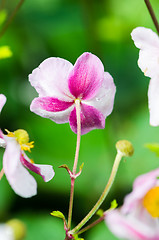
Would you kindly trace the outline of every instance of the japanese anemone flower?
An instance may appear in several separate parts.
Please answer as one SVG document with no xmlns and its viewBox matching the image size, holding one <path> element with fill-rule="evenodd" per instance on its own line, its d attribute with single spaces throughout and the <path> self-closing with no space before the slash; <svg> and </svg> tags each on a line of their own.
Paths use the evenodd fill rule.
<svg viewBox="0 0 159 240">
<path fill-rule="evenodd" d="M 43 180 L 46 182 L 50 181 L 54 177 L 54 172 L 53 167 L 49 165 L 35 164 L 32 160 L 28 158 L 24 151 L 30 151 L 34 147 L 33 142 L 29 142 L 29 135 L 24 129 L 19 129 L 13 132 L 6 130 L 8 134 L 6 136 L 0 129 L 0 145 L 6 149 L 3 156 L 3 168 L 1 172 L 3 175 L 3 171 L 4 172 L 8 181 L 12 188 L 19 196 L 27 198 L 27 197 L 31 197 L 37 194 L 37 184 L 34 178 L 27 170 L 28 169 L 42 176 Z M 6 98 L 4 95 L 0 94 L 0 108 L 2 109 L 3 105 L 5 104 Z"/>
<path fill-rule="evenodd" d="M 118 237 L 123 239 L 132 240 L 159 240 L 159 220 L 158 222 L 159 214 L 159 168 L 148 173 L 142 175 L 137 178 L 134 183 L 132 192 L 126 196 L 123 206 L 121 208 L 113 210 L 106 215 L 105 219 L 106 223 L 111 231 Z"/>
<path fill-rule="evenodd" d="M 97 128 L 105 128 L 105 119 L 112 111 L 114 102 L 114 98 L 116 89 L 112 77 L 108 72 L 104 72 L 104 66 L 98 57 L 85 51 L 77 60 L 74 66 L 67 60 L 60 58 L 52 57 L 45 60 L 29 75 L 29 80 L 31 84 L 36 90 L 40 96 L 33 100 L 30 107 L 31 111 L 45 118 L 49 118 L 57 123 L 64 123 L 69 122 L 73 132 L 77 133 L 76 105 L 76 101 L 80 102 L 81 133 L 81 134 L 85 134 L 90 131 Z"/>
</svg>

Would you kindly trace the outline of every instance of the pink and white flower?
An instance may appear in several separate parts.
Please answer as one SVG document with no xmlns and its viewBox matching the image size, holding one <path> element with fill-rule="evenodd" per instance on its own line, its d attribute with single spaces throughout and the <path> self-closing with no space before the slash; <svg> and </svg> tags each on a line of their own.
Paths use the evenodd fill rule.
<svg viewBox="0 0 159 240">
<path fill-rule="evenodd" d="M 28 169 L 40 175 L 43 179 L 46 182 L 50 181 L 54 176 L 54 171 L 51 165 L 49 165 L 35 164 L 32 160 L 28 158 L 24 151 L 25 150 L 31 151 L 30 150 L 33 146 L 33 142 L 29 143 L 27 137 L 28 139 L 28 133 L 24 130 L 20 129 L 13 132 L 9 132 L 8 135 L 4 135 L 1 130 L 0 135 L 0 137 L 4 140 L 5 144 L 5 150 L 3 158 L 3 169 L 7 179 L 12 188 L 15 192 L 17 194 L 22 197 L 26 198 L 31 197 L 37 194 L 37 184 L 33 176 L 29 173 L 27 169 Z"/>
<path fill-rule="evenodd" d="M 33 100 L 30 107 L 31 111 L 45 118 L 49 118 L 57 123 L 65 123 L 69 121 L 72 131 L 77 132 L 77 124 L 75 103 L 76 99 L 80 100 L 80 106 L 81 110 L 80 114 L 81 118 L 81 133 L 85 134 L 90 131 L 97 128 L 105 128 L 105 118 L 112 112 L 116 88 L 114 84 L 113 79 L 109 73 L 104 71 L 104 67 L 99 58 L 92 54 L 85 51 L 77 60 L 74 66 L 68 61 L 61 58 L 51 57 L 42 62 L 29 76 L 29 80 L 32 86 L 35 88 L 39 95 L 39 97 Z"/>
<path fill-rule="evenodd" d="M 136 47 L 140 49 L 139 55 L 138 64 L 141 70 L 144 72 L 145 76 L 147 76 L 151 78 L 148 91 L 148 98 L 150 114 L 150 124 L 153 126 L 158 126 L 159 124 L 159 111 L 158 107 L 159 103 L 159 38 L 157 34 L 150 29 L 149 29 L 142 27 L 137 27 L 132 31 L 131 35 Z"/>
<path fill-rule="evenodd" d="M 54 171 L 51 165 L 43 165 L 35 164 L 32 160 L 28 158 L 24 151 L 25 150 L 30 151 L 30 149 L 34 147 L 33 142 L 29 142 L 29 138 L 28 133 L 24 130 L 20 129 L 13 132 L 11 132 L 7 131 L 8 135 L 3 134 L 3 133 L 0 129 L 0 146 L 5 148 L 5 150 L 3 158 L 3 170 L 6 176 L 6 177 L 12 188 L 19 196 L 24 197 L 26 198 L 31 197 L 37 194 L 37 184 L 34 178 L 27 170 L 28 169 L 42 176 L 43 180 L 46 182 L 50 181 L 54 176 Z M 5 103 L 6 99 L 4 95 L 0 94 L 0 99 L 2 100 L 0 105 L 1 109 Z"/>
<path fill-rule="evenodd" d="M 133 187 L 133 191 L 129 194 L 125 198 L 123 206 L 121 208 L 113 210 L 106 215 L 105 220 L 109 228 L 117 237 L 129 240 L 159 240 L 159 220 L 158 222 L 159 214 L 159 168 L 146 174 L 139 176 L 135 181 Z"/>
</svg>

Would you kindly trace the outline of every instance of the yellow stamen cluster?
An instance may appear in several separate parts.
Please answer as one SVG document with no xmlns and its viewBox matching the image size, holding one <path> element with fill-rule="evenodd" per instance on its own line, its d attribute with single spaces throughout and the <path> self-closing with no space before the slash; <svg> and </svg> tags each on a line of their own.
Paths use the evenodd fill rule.
<svg viewBox="0 0 159 240">
<path fill-rule="evenodd" d="M 157 218 L 159 217 L 159 186 L 157 186 L 149 190 L 146 194 L 143 199 L 143 206 L 145 207 L 152 217 Z"/>
<path fill-rule="evenodd" d="M 8 138 L 9 137 L 15 137 L 16 141 L 20 144 L 22 150 L 28 151 L 30 152 L 31 150 L 30 149 L 34 147 L 33 143 L 34 144 L 33 140 L 32 142 L 29 142 L 29 137 L 28 133 L 24 130 L 23 129 L 19 129 L 13 132 L 9 132 L 11 131 L 6 130 Z"/>
</svg>

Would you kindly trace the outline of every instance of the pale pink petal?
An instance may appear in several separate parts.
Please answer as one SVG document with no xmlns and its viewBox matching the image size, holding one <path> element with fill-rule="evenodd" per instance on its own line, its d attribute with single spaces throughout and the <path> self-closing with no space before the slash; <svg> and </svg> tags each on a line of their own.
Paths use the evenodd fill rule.
<svg viewBox="0 0 159 240">
<path fill-rule="evenodd" d="M 105 127 L 105 118 L 102 113 L 98 111 L 98 110 L 91 106 L 84 104 L 81 103 L 81 115 L 80 113 L 81 119 L 81 134 L 85 134 L 92 130 L 97 128 L 102 129 Z M 76 113 L 76 109 L 74 108 L 70 115 L 69 122 L 70 122 L 70 126 L 73 132 L 77 133 L 77 122 Z"/>
<path fill-rule="evenodd" d="M 122 208 L 123 213 L 126 213 L 130 211 L 136 207 L 141 201 L 145 195 L 152 187 L 157 185 L 159 182 L 159 181 L 157 178 L 159 175 L 159 169 L 157 169 L 155 170 L 150 172 L 142 175 L 135 179 L 133 186 L 133 191 L 125 197 L 124 202 L 124 204 Z"/>
<path fill-rule="evenodd" d="M 102 83 L 104 79 L 104 68 L 102 63 L 98 57 L 90 53 L 86 52 L 85 52 L 78 58 L 69 76 L 69 87 L 70 91 L 75 98 L 81 98 L 87 100 L 94 97 L 101 86 Z"/>
<path fill-rule="evenodd" d="M 135 29 L 134 29 L 131 34 L 132 38 L 133 39 L 135 44 L 140 50 L 138 64 L 139 66 L 146 76 L 151 77 L 155 76 L 157 72 L 158 74 L 159 72 L 159 39 L 158 35 L 151 30 L 143 27 L 139 27 Z"/>
<path fill-rule="evenodd" d="M 150 79 L 150 82 L 148 92 L 148 99 L 150 115 L 150 125 L 154 126 L 158 126 L 159 124 L 159 74 L 154 77 L 155 78 Z"/>
<path fill-rule="evenodd" d="M 33 70 L 32 74 L 29 75 L 29 80 L 32 86 L 35 87 L 36 91 L 38 92 L 40 97 L 43 97 L 48 96 L 57 98 L 64 101 L 69 101 L 70 98 L 73 98 L 68 88 L 68 76 L 73 67 L 73 65 L 68 61 L 61 58 L 58 58 L 52 57 L 43 61 L 39 66 L 39 67 Z"/>
<path fill-rule="evenodd" d="M 20 160 L 23 165 L 30 170 L 36 173 L 42 177 L 45 182 L 47 182 L 51 180 L 54 176 L 54 174 L 55 174 L 52 166 L 50 165 L 35 164 L 31 163 L 31 161 L 23 151 L 23 154 L 21 154 Z"/>
<path fill-rule="evenodd" d="M 120 210 L 114 210 L 112 211 L 106 215 L 105 219 L 106 223 L 111 231 L 118 237 L 124 239 L 122 238 L 129 240 L 159 240 L 159 235 L 156 235 L 156 232 L 154 232 L 154 228 L 152 228 L 148 225 L 147 225 L 142 221 L 139 220 L 132 215 L 124 215 L 120 213 Z"/>
<path fill-rule="evenodd" d="M 6 98 L 5 95 L 1 94 L 0 95 L 0 113 L 3 107 L 6 102 Z"/>
<path fill-rule="evenodd" d="M 46 97 L 44 98 L 35 98 L 32 102 L 30 108 L 31 111 L 45 118 L 48 118 L 56 122 L 57 123 L 65 123 L 69 121 L 69 116 L 74 106 L 73 107 L 73 102 L 66 102 L 56 99 L 56 101 L 50 101 L 54 98 Z"/>
<path fill-rule="evenodd" d="M 96 95 L 91 100 L 85 101 L 81 101 L 84 103 L 92 106 L 100 111 L 104 116 L 105 117 L 109 115 L 112 111 L 114 103 L 114 99 L 116 90 L 115 83 L 114 85 L 113 79 L 109 73 L 107 72 L 105 72 L 104 75 L 104 80 L 102 83 L 101 87 Z"/>
<path fill-rule="evenodd" d="M 12 188 L 15 192 L 17 194 L 22 197 L 27 198 L 36 195 L 37 191 L 37 184 L 35 180 L 23 166 L 20 161 L 20 155 L 21 153 L 20 146 L 16 141 L 14 138 L 9 137 L 8 136 L 6 149 L 3 158 L 3 168 L 7 179 Z"/>
</svg>

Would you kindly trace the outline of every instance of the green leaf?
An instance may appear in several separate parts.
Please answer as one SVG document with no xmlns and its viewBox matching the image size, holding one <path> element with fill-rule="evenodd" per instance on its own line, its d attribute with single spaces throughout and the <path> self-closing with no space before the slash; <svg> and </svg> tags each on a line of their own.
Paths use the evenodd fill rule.
<svg viewBox="0 0 159 240">
<path fill-rule="evenodd" d="M 95 213 L 100 217 L 102 217 L 104 212 L 102 209 L 100 209 Z"/>
<path fill-rule="evenodd" d="M 79 238 L 77 234 L 73 235 L 74 239 L 77 240 L 85 240 L 83 238 Z"/>
<path fill-rule="evenodd" d="M 110 209 L 115 209 L 118 205 L 117 201 L 116 200 L 115 198 L 111 203 L 111 205 Z"/>
<path fill-rule="evenodd" d="M 150 143 L 143 145 L 151 151 L 155 153 L 156 153 L 157 157 L 159 157 L 159 143 Z"/>
<path fill-rule="evenodd" d="M 12 56 L 12 52 L 9 47 L 10 46 L 1 46 L 0 49 L 0 59 L 8 58 Z"/>
<path fill-rule="evenodd" d="M 65 218 L 63 214 L 64 213 L 62 213 L 59 211 L 54 211 L 50 213 L 52 216 L 60 218 L 64 220 L 65 222 Z"/>
</svg>

